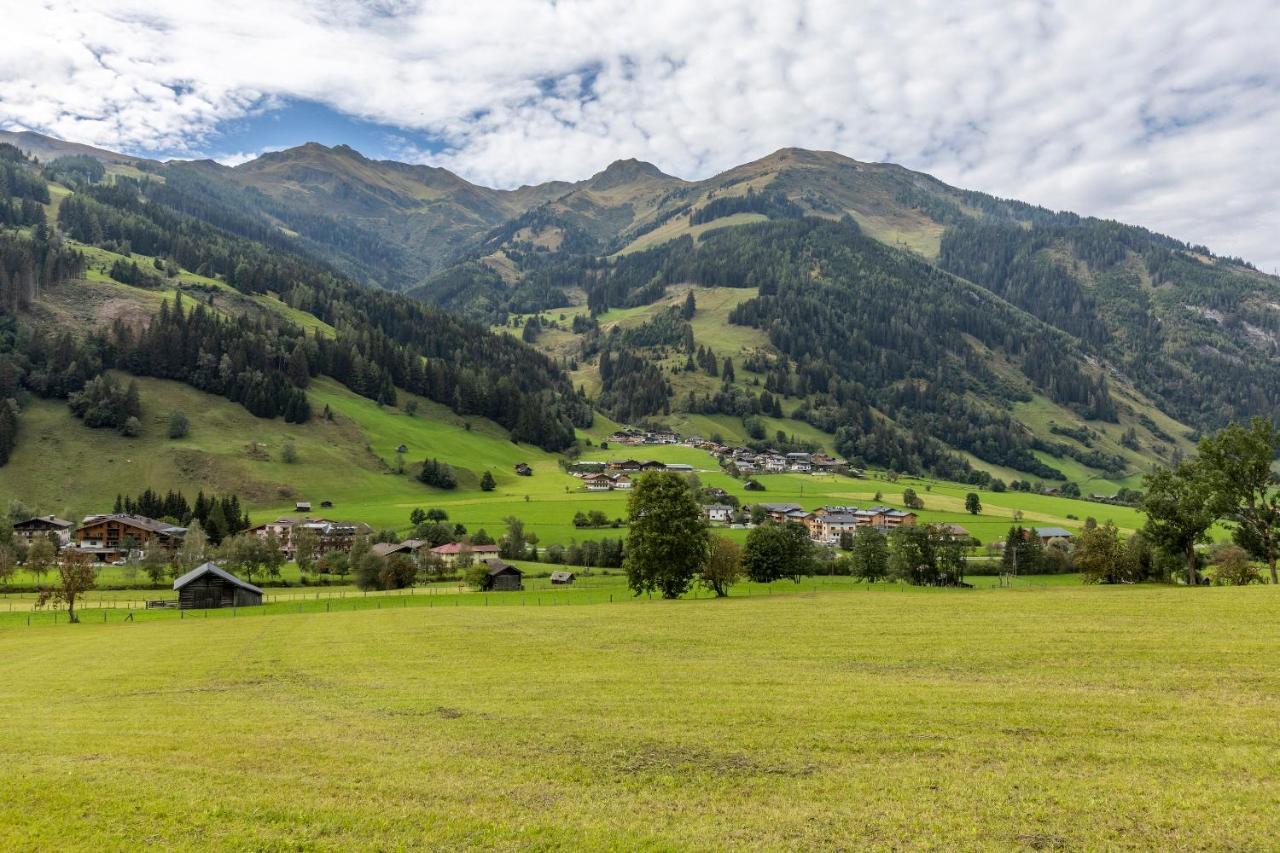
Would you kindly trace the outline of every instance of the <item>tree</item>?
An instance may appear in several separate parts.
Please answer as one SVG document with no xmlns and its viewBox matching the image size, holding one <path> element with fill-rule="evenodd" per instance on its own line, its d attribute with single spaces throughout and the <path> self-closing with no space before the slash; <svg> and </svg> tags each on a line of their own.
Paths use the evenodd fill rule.
<svg viewBox="0 0 1280 853">
<path fill-rule="evenodd" d="M 1193 459 L 1180 461 L 1171 468 L 1159 467 L 1144 476 L 1144 495 L 1142 505 L 1148 517 L 1143 533 L 1157 546 L 1173 554 L 1181 555 L 1186 564 L 1187 584 L 1198 585 L 1196 546 L 1208 540 L 1207 532 L 1218 517 L 1211 485 L 1200 462 Z"/>
<path fill-rule="evenodd" d="M 681 318 L 687 321 L 693 318 L 696 312 L 696 300 L 692 288 L 688 293 L 681 309 Z"/>
<path fill-rule="evenodd" d="M 1006 537 L 1004 550 L 1002 556 L 1002 571 L 1007 574 L 1036 574 L 1041 567 L 1043 555 L 1043 544 L 1033 530 L 1029 530 L 1019 525 L 1011 527 Z"/>
<path fill-rule="evenodd" d="M 182 411 L 174 410 L 169 415 L 167 432 L 169 439 L 180 439 L 186 437 L 189 432 L 189 420 Z"/>
<path fill-rule="evenodd" d="M 129 415 L 121 429 L 121 434 L 131 438 L 140 436 L 142 431 L 142 425 L 138 417 Z"/>
<path fill-rule="evenodd" d="M 13 548 L 8 544 L 0 544 L 0 584 L 7 586 L 17 570 L 17 562 L 16 555 Z"/>
<path fill-rule="evenodd" d="M 243 574 L 246 580 L 252 582 L 254 574 L 260 570 L 266 560 L 262 541 L 253 535 L 237 535 L 224 540 L 221 546 L 223 557 L 228 567 L 236 574 Z"/>
<path fill-rule="evenodd" d="M 966 495 L 965 502 L 965 509 L 972 515 L 979 515 L 982 511 L 982 506 L 979 495 L 975 492 L 970 492 Z"/>
<path fill-rule="evenodd" d="M 351 567 L 355 583 L 358 588 L 365 590 L 380 588 L 383 570 L 386 563 L 385 559 L 367 548 L 357 555 L 353 549 L 351 557 Z"/>
<path fill-rule="evenodd" d="M 797 581 L 811 567 L 812 543 L 804 526 L 792 522 L 780 525 L 767 523 L 753 529 L 748 535 L 743 559 L 744 570 L 754 582 L 768 583 L 785 577 Z"/>
<path fill-rule="evenodd" d="M 488 589 L 490 581 L 489 568 L 487 564 L 483 562 L 478 562 L 467 568 L 463 575 L 463 579 L 466 584 L 475 590 L 482 591 Z"/>
<path fill-rule="evenodd" d="M 52 590 L 41 591 L 38 601 L 38 607 L 50 602 L 67 605 L 69 621 L 77 624 L 79 620 L 75 608 L 76 599 L 96 585 L 96 571 L 89 554 L 69 549 L 58 569 L 59 573 L 59 585 Z"/>
<path fill-rule="evenodd" d="M 281 460 L 287 464 L 293 464 L 297 462 L 299 458 L 295 443 L 291 440 L 287 440 L 282 443 L 281 450 Z"/>
<path fill-rule="evenodd" d="M 1262 576 L 1249 559 L 1249 553 L 1242 547 L 1235 545 L 1228 545 L 1217 550 L 1212 559 L 1214 570 L 1213 579 L 1215 584 L 1224 585 L 1246 585 L 1262 582 Z"/>
<path fill-rule="evenodd" d="M 704 587 L 713 591 L 718 598 L 727 596 L 729 587 L 738 582 L 742 573 L 742 549 L 733 541 L 721 536 L 713 536 L 705 563 L 699 579 Z"/>
<path fill-rule="evenodd" d="M 1271 466 L 1280 449 L 1280 433 L 1268 419 L 1254 418 L 1247 429 L 1239 424 L 1231 424 L 1215 434 L 1203 438 L 1199 445 L 1199 460 L 1213 496 L 1214 508 L 1218 515 L 1234 521 L 1234 541 L 1253 556 L 1268 563 L 1272 584 L 1280 583 L 1277 573 L 1277 560 L 1280 555 L 1280 494 L 1276 489 L 1278 479 Z"/>
<path fill-rule="evenodd" d="M 142 565 L 143 569 L 152 583 L 158 585 L 166 576 L 168 568 L 165 551 L 162 547 L 155 545 L 146 549 L 143 556 Z"/>
<path fill-rule="evenodd" d="M 1120 538 L 1117 526 L 1109 519 L 1106 523 L 1083 529 L 1078 537 L 1073 557 L 1075 565 L 1080 570 L 1084 583 L 1126 583 L 1135 581 L 1131 554 Z"/>
<path fill-rule="evenodd" d="M 51 542 L 43 537 L 37 537 L 31 544 L 26 557 L 26 568 L 36 576 L 38 582 L 42 582 L 43 577 L 51 568 L 56 557 L 56 550 Z"/>
<path fill-rule="evenodd" d="M 904 490 L 902 497 L 902 502 L 908 509 L 919 510 L 924 508 L 924 503 L 918 496 L 914 489 L 909 487 Z"/>
<path fill-rule="evenodd" d="M 522 520 L 514 516 L 508 516 L 504 518 L 508 533 L 502 538 L 500 545 L 500 556 L 509 559 L 523 559 L 527 550 L 527 543 L 524 524 Z"/>
<path fill-rule="evenodd" d="M 496 482 L 490 471 L 486 470 L 482 476 L 480 483 L 480 488 L 486 492 L 493 491 L 496 487 Z"/>
<path fill-rule="evenodd" d="M 890 575 L 914 585 L 924 585 L 936 583 L 939 576 L 937 555 L 934 548 L 935 542 L 929 534 L 928 526 L 921 525 L 905 525 L 895 528 L 888 537 L 889 553 L 889 569 Z"/>
<path fill-rule="evenodd" d="M 419 507 L 412 510 L 410 516 L 410 521 L 412 525 L 416 527 L 424 523 L 427 519 L 426 511 Z"/>
<path fill-rule="evenodd" d="M 278 538 L 274 530 L 270 530 L 262 548 L 263 560 L 268 576 L 272 578 L 279 578 L 282 567 L 286 559 Z"/>
<path fill-rule="evenodd" d="M 888 576 L 889 562 L 888 546 L 884 535 L 872 526 L 864 526 L 859 528 L 853 538 L 850 556 L 851 572 L 854 577 L 871 582 L 876 582 Z"/>
<path fill-rule="evenodd" d="M 710 535 L 701 507 L 683 479 L 677 474 L 666 472 L 649 472 L 638 479 L 628 498 L 630 529 L 626 545 L 627 555 L 624 562 L 630 587 L 636 595 L 657 590 L 665 598 L 677 598 L 686 591 L 705 563 L 710 546 Z"/>
<path fill-rule="evenodd" d="M 299 525 L 297 530 L 293 534 L 293 543 L 296 562 L 301 572 L 306 573 L 310 572 L 314 564 L 319 543 L 317 535 L 312 529 Z"/>
<path fill-rule="evenodd" d="M 176 561 L 176 568 L 181 569 L 184 573 L 193 569 L 205 562 L 208 546 L 208 539 L 199 520 L 192 520 L 188 527 L 182 543 L 177 552 Z"/>
</svg>

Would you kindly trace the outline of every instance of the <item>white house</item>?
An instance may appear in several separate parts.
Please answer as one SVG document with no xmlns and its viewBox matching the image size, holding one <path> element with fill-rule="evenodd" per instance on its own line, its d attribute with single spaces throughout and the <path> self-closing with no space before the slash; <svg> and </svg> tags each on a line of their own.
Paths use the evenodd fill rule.
<svg viewBox="0 0 1280 853">
<path fill-rule="evenodd" d="M 720 504 L 711 504 L 703 506 L 703 510 L 709 521 L 715 523 L 727 523 L 732 519 L 733 509 L 731 506 Z"/>
</svg>

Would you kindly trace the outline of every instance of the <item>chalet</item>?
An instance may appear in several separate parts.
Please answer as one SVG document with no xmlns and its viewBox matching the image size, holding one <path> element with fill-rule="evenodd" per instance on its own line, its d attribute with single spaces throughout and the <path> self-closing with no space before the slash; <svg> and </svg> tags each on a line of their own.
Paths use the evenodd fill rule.
<svg viewBox="0 0 1280 853">
<path fill-rule="evenodd" d="M 514 471 L 516 475 L 523 476 L 532 476 L 533 472 L 532 468 L 527 463 L 521 462 L 514 465 Z"/>
<path fill-rule="evenodd" d="M 177 549 L 186 533 L 186 529 L 139 515 L 125 514 L 90 515 L 71 533 L 76 549 L 93 554 L 98 561 L 106 562 L 119 557 L 127 557 L 130 551 L 135 549 L 145 551 L 152 547 L 160 547 L 170 552 Z"/>
<path fill-rule="evenodd" d="M 937 524 L 933 529 L 940 535 L 953 541 L 968 542 L 972 540 L 972 536 L 968 530 L 962 526 L 954 524 Z"/>
<path fill-rule="evenodd" d="M 812 470 L 811 456 L 807 453 L 788 453 L 786 456 L 786 465 L 788 470 L 795 472 L 808 472 Z"/>
<path fill-rule="evenodd" d="M 656 460 L 648 460 L 640 465 L 640 470 L 644 472 L 665 470 L 667 468 L 666 464 Z"/>
<path fill-rule="evenodd" d="M 312 504 L 308 501 L 299 501 L 295 503 L 295 512 L 310 512 L 312 509 Z"/>
<path fill-rule="evenodd" d="M 806 523 L 811 539 L 823 543 L 834 544 L 839 542 L 842 534 L 847 533 L 854 534 L 860 522 L 855 514 L 847 512 L 828 512 L 821 515 L 814 513 L 809 516 Z"/>
<path fill-rule="evenodd" d="M 409 539 L 399 543 L 377 543 L 370 547 L 371 552 L 383 557 L 387 557 L 398 554 L 415 557 L 429 544 L 425 540 Z"/>
<path fill-rule="evenodd" d="M 762 469 L 770 473 L 779 473 L 786 470 L 787 464 L 785 457 L 777 455 L 770 455 L 763 458 Z"/>
<path fill-rule="evenodd" d="M 324 519 L 314 519 L 308 518 L 300 522 L 295 522 L 292 534 L 295 538 L 299 530 L 306 529 L 315 534 L 317 541 L 317 555 L 338 551 L 344 552 L 349 551 L 356 537 L 372 533 L 372 528 L 367 524 L 355 522 L 337 522 Z M 293 543 L 296 549 L 296 538 Z"/>
<path fill-rule="evenodd" d="M 634 430 L 620 430 L 615 432 L 608 437 L 608 442 L 624 445 L 635 445 L 644 442 L 644 434 Z"/>
<path fill-rule="evenodd" d="M 496 557 L 482 561 L 488 566 L 488 573 L 485 584 L 485 589 L 493 591 L 519 591 L 523 589 L 522 579 L 523 573 L 517 568 Z"/>
<path fill-rule="evenodd" d="M 625 474 L 618 474 L 613 477 L 613 486 L 617 489 L 630 489 L 633 484 L 633 480 Z"/>
<path fill-rule="evenodd" d="M 908 526 L 917 524 L 918 516 L 913 512 L 905 511 L 893 509 L 889 509 L 883 512 L 884 524 L 889 527 Z"/>
<path fill-rule="evenodd" d="M 576 575 L 572 572 L 561 570 L 551 572 L 550 579 L 551 584 L 556 585 L 572 585 L 576 579 Z"/>
<path fill-rule="evenodd" d="M 665 467 L 667 471 L 678 473 L 693 473 L 695 469 L 692 465 L 681 463 L 668 463 Z"/>
<path fill-rule="evenodd" d="M 173 589 L 179 593 L 179 609 L 211 609 L 229 607 L 257 606 L 262 604 L 263 590 L 238 578 L 211 562 L 207 562 L 173 581 Z"/>
<path fill-rule="evenodd" d="M 762 503 L 757 505 L 775 522 L 782 523 L 788 520 L 791 513 L 798 511 L 803 515 L 805 511 L 799 505 L 788 503 Z"/>
<path fill-rule="evenodd" d="M 716 523 L 727 523 L 731 520 L 733 513 L 733 507 L 721 504 L 703 505 L 703 511 L 709 521 Z"/>
<path fill-rule="evenodd" d="M 444 565 L 451 568 L 455 566 L 460 556 L 464 554 L 471 554 L 474 559 L 485 561 L 498 558 L 499 547 L 495 545 L 479 545 L 464 543 L 448 543 L 432 548 L 430 553 L 440 558 Z"/>
<path fill-rule="evenodd" d="M 292 519 L 281 517 L 274 521 L 257 525 L 249 529 L 247 533 L 265 541 L 273 532 L 279 545 L 288 560 L 294 559 L 296 550 L 293 536 L 294 528 L 298 523 Z"/>
<path fill-rule="evenodd" d="M 65 544 L 69 541 L 70 533 L 73 523 L 52 515 L 29 518 L 13 525 L 14 534 L 29 544 L 38 538 L 47 537 L 51 534 L 55 534 L 60 544 Z"/>
<path fill-rule="evenodd" d="M 632 459 L 618 461 L 611 461 L 608 465 L 609 470 L 618 471 L 639 472 L 642 466 L 639 461 Z"/>
<path fill-rule="evenodd" d="M 585 475 L 581 478 L 586 489 L 590 491 L 606 491 L 611 490 L 614 486 L 614 479 L 606 474 L 600 473 Z"/>
<path fill-rule="evenodd" d="M 657 431 L 644 434 L 644 440 L 646 444 L 678 444 L 680 440 L 678 435 L 672 432 Z"/>
</svg>

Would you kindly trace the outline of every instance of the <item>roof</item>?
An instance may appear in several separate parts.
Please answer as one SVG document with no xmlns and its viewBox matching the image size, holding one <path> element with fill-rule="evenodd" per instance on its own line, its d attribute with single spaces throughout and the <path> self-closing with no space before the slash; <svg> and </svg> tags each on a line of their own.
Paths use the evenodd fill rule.
<svg viewBox="0 0 1280 853">
<path fill-rule="evenodd" d="M 857 522 L 858 517 L 852 513 L 840 512 L 830 512 L 821 518 L 823 523 L 836 524 L 853 524 Z"/>
<path fill-rule="evenodd" d="M 475 545 L 464 543 L 448 543 L 431 549 L 432 553 L 440 555 L 452 555 L 462 553 L 465 551 L 472 553 L 497 553 L 500 548 L 496 545 Z"/>
<path fill-rule="evenodd" d="M 179 527 L 144 516 L 120 513 L 92 516 L 87 517 L 78 529 L 111 521 L 115 521 L 152 532 L 170 535 L 177 535 L 185 532 L 185 528 Z"/>
<path fill-rule="evenodd" d="M 52 515 L 33 517 L 12 525 L 16 528 L 36 522 L 46 523 L 56 527 L 71 527 L 73 523 Z"/>
<path fill-rule="evenodd" d="M 702 507 L 706 511 L 724 511 L 726 512 L 734 510 L 732 506 L 721 504 L 709 504 Z"/>
<path fill-rule="evenodd" d="M 262 594 L 263 590 L 232 575 L 211 562 L 207 562 L 176 579 L 173 583 L 173 589 L 178 590 L 195 580 L 207 574 L 213 574 L 241 588 L 255 593 Z"/>
<path fill-rule="evenodd" d="M 553 571 L 550 576 L 550 580 L 566 580 L 575 578 L 575 574 L 572 572 L 560 570 L 561 571 Z"/>
<path fill-rule="evenodd" d="M 1070 538 L 1074 536 L 1072 532 L 1061 527 L 1038 527 L 1033 529 L 1038 537 L 1043 538 Z"/>
<path fill-rule="evenodd" d="M 503 561 L 498 558 L 493 558 L 482 561 L 487 565 L 489 569 L 488 573 L 492 576 L 510 571 L 521 575 L 524 573 L 516 567 Z"/>
<path fill-rule="evenodd" d="M 788 513 L 797 510 L 803 510 L 799 505 L 788 503 L 762 503 L 757 505 L 768 512 Z"/>
</svg>

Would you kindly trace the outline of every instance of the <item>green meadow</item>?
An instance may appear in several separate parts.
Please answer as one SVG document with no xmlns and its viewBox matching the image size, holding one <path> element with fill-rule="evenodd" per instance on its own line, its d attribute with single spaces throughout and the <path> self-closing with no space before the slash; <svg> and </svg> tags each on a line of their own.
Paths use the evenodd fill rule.
<svg viewBox="0 0 1280 853">
<path fill-rule="evenodd" d="M 1276 588 L 1074 587 L 1003 590 L 841 591 L 674 601 L 631 600 L 582 606 L 519 606 L 517 594 L 493 595 L 489 604 L 249 614 L 32 626 L 0 622 L 0 711 L 11 727 L 0 748 L 7 772 L 0 794 L 0 847 L 126 849 L 516 849 L 1266 849 L 1280 831 L 1280 642 Z"/>
</svg>

